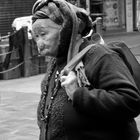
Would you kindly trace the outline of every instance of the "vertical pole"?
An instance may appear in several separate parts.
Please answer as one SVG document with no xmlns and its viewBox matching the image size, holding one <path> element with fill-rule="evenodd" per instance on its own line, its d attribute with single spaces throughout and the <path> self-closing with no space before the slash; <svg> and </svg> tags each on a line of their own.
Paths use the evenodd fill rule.
<svg viewBox="0 0 140 140">
<path fill-rule="evenodd" d="M 103 20 L 101 17 L 97 17 L 96 20 L 97 20 L 96 27 L 96 32 L 100 34 L 101 36 L 102 34 L 103 23 L 102 19 Z"/>
<path fill-rule="evenodd" d="M 128 32 L 132 32 L 133 30 L 133 6 L 132 8 L 133 4 L 133 1 L 131 0 L 126 0 L 126 31 Z"/>
<path fill-rule="evenodd" d="M 135 15 L 136 19 L 136 27 L 138 30 L 139 32 L 140 30 L 140 1 L 137 1 L 136 4 L 136 6 L 135 6 L 137 10 L 136 11 L 136 17 Z"/>
<path fill-rule="evenodd" d="M 24 77 L 26 77 L 30 76 L 31 61 L 31 56 L 29 44 L 28 40 L 27 27 L 23 27 L 24 31 L 24 41 L 25 39 L 24 46 Z"/>
<path fill-rule="evenodd" d="M 90 0 L 86 0 L 86 9 L 88 13 L 89 15 L 90 13 Z"/>
</svg>

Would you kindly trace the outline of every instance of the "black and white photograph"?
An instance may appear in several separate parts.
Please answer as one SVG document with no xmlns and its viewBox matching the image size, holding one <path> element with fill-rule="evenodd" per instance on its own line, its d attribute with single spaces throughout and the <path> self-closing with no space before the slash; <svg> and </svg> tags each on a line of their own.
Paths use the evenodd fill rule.
<svg viewBox="0 0 140 140">
<path fill-rule="evenodd" d="M 140 140 L 140 0 L 0 0 L 0 140 Z"/>
</svg>

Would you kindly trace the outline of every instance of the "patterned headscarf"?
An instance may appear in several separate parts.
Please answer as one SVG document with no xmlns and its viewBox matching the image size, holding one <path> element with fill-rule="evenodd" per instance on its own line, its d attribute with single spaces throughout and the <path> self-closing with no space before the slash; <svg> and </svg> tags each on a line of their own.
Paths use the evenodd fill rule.
<svg viewBox="0 0 140 140">
<path fill-rule="evenodd" d="M 76 51 L 75 45 L 76 37 L 79 32 L 82 36 L 83 36 L 87 35 L 91 29 L 92 27 L 92 23 L 91 18 L 90 18 L 85 10 L 77 7 L 69 3 L 64 0 L 38 0 L 34 5 L 32 10 L 33 16 L 33 21 L 34 23 L 37 19 L 41 19 L 48 18 L 50 19 L 59 25 L 63 25 L 61 26 L 63 27 L 60 34 L 61 36 L 60 42 L 60 46 L 59 51 L 62 53 L 57 55 L 68 54 L 67 61 L 68 62 L 72 59 L 75 54 L 75 49 Z M 63 48 L 60 47 L 62 46 Z"/>
</svg>

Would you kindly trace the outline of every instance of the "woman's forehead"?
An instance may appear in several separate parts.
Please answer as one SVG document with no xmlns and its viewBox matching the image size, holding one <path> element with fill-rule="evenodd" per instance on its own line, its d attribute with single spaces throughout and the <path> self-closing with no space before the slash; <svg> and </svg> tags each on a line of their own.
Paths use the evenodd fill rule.
<svg viewBox="0 0 140 140">
<path fill-rule="evenodd" d="M 62 27 L 51 20 L 49 19 L 38 19 L 33 23 L 32 27 L 33 25 L 33 30 L 37 28 L 41 28 L 39 29 L 44 28 L 54 28 L 59 29 Z"/>
</svg>

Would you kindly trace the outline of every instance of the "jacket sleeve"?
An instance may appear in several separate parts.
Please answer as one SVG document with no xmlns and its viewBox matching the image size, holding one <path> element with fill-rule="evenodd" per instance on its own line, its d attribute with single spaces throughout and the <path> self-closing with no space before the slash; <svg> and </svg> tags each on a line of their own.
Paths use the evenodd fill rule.
<svg viewBox="0 0 140 140">
<path fill-rule="evenodd" d="M 77 89 L 74 94 L 73 103 L 74 108 L 78 111 L 87 115 L 117 120 L 130 119 L 136 117 L 140 112 L 140 94 L 136 86 L 132 76 L 129 71 L 127 67 L 118 55 L 110 53 L 108 53 L 101 57 L 96 64 L 93 64 L 93 59 L 90 59 L 87 65 L 85 66 L 86 74 L 90 82 L 93 86 L 95 88 L 89 89 L 86 87 L 82 87 Z"/>
</svg>

